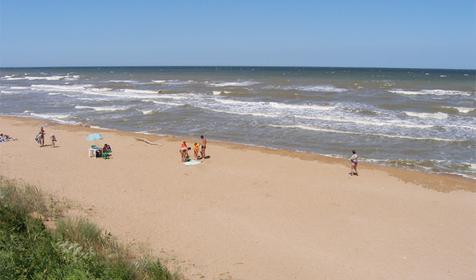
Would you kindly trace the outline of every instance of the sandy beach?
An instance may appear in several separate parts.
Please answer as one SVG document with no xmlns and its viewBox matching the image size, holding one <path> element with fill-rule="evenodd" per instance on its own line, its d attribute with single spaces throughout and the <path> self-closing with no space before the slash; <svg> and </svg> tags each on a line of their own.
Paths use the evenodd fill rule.
<svg viewBox="0 0 476 280">
<path fill-rule="evenodd" d="M 64 125 L 26 118 L 0 117 L 0 131 L 19 139 L 12 142 L 0 143 L 0 176 L 34 184 L 47 193 L 70 200 L 84 209 L 83 213 L 124 242 L 144 245 L 166 261 L 171 268 L 180 270 L 187 279 L 446 279 L 476 279 L 476 181 L 455 176 L 429 174 L 362 163 L 359 177 L 347 175 L 349 168 L 346 161 L 315 155 L 210 141 L 208 152 L 211 158 L 196 166 L 186 166 L 180 163 L 178 151 L 181 138 L 149 135 Z M 89 158 L 86 135 L 99 131 L 105 138 L 96 144 L 108 143 L 112 146 L 113 156 L 110 160 Z M 33 140 L 40 126 L 45 126 L 47 136 L 56 135 L 59 147 L 39 147 Z M 184 138 L 190 145 L 199 139 Z"/>
</svg>

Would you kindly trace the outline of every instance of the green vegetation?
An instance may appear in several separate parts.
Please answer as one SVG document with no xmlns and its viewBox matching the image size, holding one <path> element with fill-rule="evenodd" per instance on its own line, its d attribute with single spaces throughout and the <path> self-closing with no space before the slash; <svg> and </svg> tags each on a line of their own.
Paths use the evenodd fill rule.
<svg viewBox="0 0 476 280">
<path fill-rule="evenodd" d="M 55 200 L 46 198 L 39 190 L 32 186 L 22 185 L 0 178 L 0 279 L 72 279 L 158 279 L 163 280 L 178 279 L 177 275 L 173 275 L 157 260 L 152 260 L 146 257 L 139 258 L 132 255 L 126 248 L 122 246 L 109 234 L 102 231 L 95 225 L 83 219 L 73 219 L 61 218 L 61 208 Z"/>
</svg>

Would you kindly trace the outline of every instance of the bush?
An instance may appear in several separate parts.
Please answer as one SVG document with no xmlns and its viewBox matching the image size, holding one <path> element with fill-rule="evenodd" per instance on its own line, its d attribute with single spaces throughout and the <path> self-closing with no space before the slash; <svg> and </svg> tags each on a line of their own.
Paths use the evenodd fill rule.
<svg viewBox="0 0 476 280">
<path fill-rule="evenodd" d="M 44 225 L 42 220 L 50 217 L 58 211 L 45 204 L 45 198 L 38 189 L 31 186 L 19 186 L 12 182 L 0 178 L 0 280 L 7 279 L 69 279 L 73 280 L 90 279 L 149 279 L 170 280 L 179 278 L 171 274 L 158 260 L 153 261 L 148 258 L 136 258 L 113 238 L 111 234 L 103 232 L 95 225 L 84 219 L 66 219 L 58 220 L 55 230 L 48 230 Z"/>
</svg>

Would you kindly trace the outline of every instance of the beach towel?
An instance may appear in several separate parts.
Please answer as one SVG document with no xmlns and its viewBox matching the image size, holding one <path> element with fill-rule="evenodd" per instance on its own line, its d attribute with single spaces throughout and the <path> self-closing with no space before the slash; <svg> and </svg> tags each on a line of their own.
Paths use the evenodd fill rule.
<svg viewBox="0 0 476 280">
<path fill-rule="evenodd" d="M 184 165 L 190 166 L 195 165 L 197 165 L 201 163 L 201 161 L 197 160 L 189 160 L 191 161 L 184 162 Z"/>
</svg>

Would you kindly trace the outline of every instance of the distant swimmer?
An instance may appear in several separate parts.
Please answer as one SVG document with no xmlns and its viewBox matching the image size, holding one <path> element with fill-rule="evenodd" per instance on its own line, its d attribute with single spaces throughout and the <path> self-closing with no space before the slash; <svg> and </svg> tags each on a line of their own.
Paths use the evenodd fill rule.
<svg viewBox="0 0 476 280">
<path fill-rule="evenodd" d="M 349 159 L 351 163 L 351 172 L 349 173 L 351 176 L 354 175 L 358 176 L 357 166 L 358 164 L 358 155 L 357 155 L 355 150 L 352 150 L 352 155 Z"/>
</svg>

